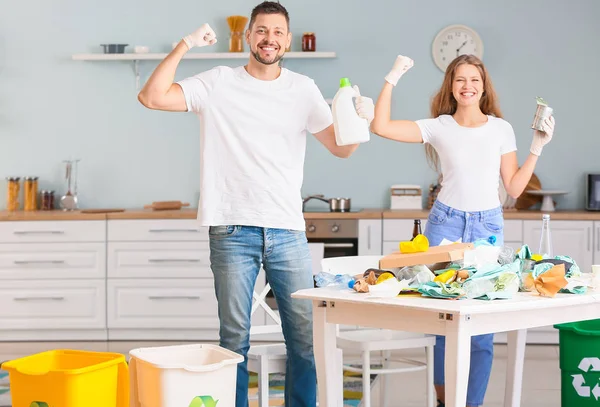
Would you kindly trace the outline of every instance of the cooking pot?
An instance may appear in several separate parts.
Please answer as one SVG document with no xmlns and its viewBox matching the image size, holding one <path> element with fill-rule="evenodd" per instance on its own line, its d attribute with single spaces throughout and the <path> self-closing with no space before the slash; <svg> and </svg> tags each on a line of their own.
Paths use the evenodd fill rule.
<svg viewBox="0 0 600 407">
<path fill-rule="evenodd" d="M 312 199 L 316 199 L 320 200 L 329 204 L 329 208 L 331 212 L 346 212 L 350 211 L 351 207 L 351 198 L 332 198 L 328 199 L 324 198 L 324 195 L 319 195 L 313 195 L 308 197 L 303 200 L 303 211 L 304 209 L 304 205 L 308 200 Z"/>
</svg>

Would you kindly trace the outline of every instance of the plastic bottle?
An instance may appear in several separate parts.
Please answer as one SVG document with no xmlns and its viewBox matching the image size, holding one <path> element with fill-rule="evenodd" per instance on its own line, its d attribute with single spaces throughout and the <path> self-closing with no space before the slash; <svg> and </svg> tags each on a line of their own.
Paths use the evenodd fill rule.
<svg viewBox="0 0 600 407">
<path fill-rule="evenodd" d="M 315 276 L 315 280 L 317 287 L 345 288 L 354 288 L 355 281 L 353 277 L 349 275 L 345 274 L 344 275 L 340 274 L 335 275 L 330 273 L 325 272 L 321 272 Z"/>
<path fill-rule="evenodd" d="M 549 258 L 553 258 L 553 252 L 551 236 L 550 229 L 550 214 L 544 214 L 539 248 L 538 252 L 544 259 Z"/>
<path fill-rule="evenodd" d="M 367 120 L 360 117 L 356 111 L 353 98 L 361 96 L 352 86 L 348 78 L 342 78 L 340 81 L 340 87 L 333 99 L 332 106 L 332 111 L 336 141 L 337 146 L 362 143 L 369 141 L 370 137 L 369 124 Z"/>
</svg>

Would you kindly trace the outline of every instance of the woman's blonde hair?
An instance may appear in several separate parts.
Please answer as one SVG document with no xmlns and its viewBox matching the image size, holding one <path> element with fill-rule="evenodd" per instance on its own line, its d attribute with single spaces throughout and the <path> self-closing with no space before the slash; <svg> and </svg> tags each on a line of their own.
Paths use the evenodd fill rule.
<svg viewBox="0 0 600 407">
<path fill-rule="evenodd" d="M 456 71 L 459 66 L 465 64 L 472 65 L 478 68 L 483 82 L 483 92 L 479 104 L 482 113 L 500 118 L 502 117 L 497 98 L 494 88 L 488 73 L 484 65 L 480 59 L 473 55 L 461 55 L 452 61 L 448 66 L 446 70 L 444 79 L 440 89 L 433 99 L 431 105 L 431 114 L 433 118 L 446 114 L 453 115 L 457 109 L 457 102 L 453 95 L 452 86 Z M 439 156 L 431 144 L 427 143 L 425 148 L 427 159 L 431 167 L 439 173 Z"/>
</svg>

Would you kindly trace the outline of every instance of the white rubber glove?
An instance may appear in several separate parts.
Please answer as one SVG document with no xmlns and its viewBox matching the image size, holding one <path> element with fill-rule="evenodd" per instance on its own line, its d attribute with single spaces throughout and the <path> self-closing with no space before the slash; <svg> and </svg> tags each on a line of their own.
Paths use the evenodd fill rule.
<svg viewBox="0 0 600 407">
<path fill-rule="evenodd" d="M 184 37 L 183 40 L 185 42 L 189 49 L 193 48 L 194 46 L 201 47 L 217 43 L 216 34 L 209 25 L 206 23 L 192 33 Z"/>
<path fill-rule="evenodd" d="M 555 122 L 553 116 L 549 116 L 551 117 L 545 119 L 542 124 L 543 131 L 534 130 L 532 143 L 530 148 L 530 152 L 535 155 L 540 156 L 544 146 L 551 141 L 554 132 Z"/>
<path fill-rule="evenodd" d="M 414 64 L 413 60 L 407 56 L 398 55 L 393 66 L 391 71 L 385 76 L 385 80 L 391 84 L 395 86 L 402 75 L 408 71 Z"/>
<path fill-rule="evenodd" d="M 369 98 L 370 97 L 361 96 L 358 86 L 354 84 L 353 88 L 356 92 L 357 96 L 355 100 L 355 107 L 358 115 L 362 118 L 367 120 L 369 125 L 374 118 L 374 104 L 373 99 Z"/>
</svg>

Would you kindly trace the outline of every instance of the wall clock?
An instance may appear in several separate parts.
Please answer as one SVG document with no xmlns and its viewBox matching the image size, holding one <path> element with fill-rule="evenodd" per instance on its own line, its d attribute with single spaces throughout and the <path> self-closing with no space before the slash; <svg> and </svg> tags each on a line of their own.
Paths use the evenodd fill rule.
<svg viewBox="0 0 600 407">
<path fill-rule="evenodd" d="M 477 32 L 471 28 L 464 25 L 450 25 L 441 30 L 436 36 L 432 45 L 432 55 L 435 63 L 444 73 L 449 64 L 457 57 L 464 54 L 471 54 L 476 56 L 481 59 L 483 55 L 483 43 Z"/>
</svg>

